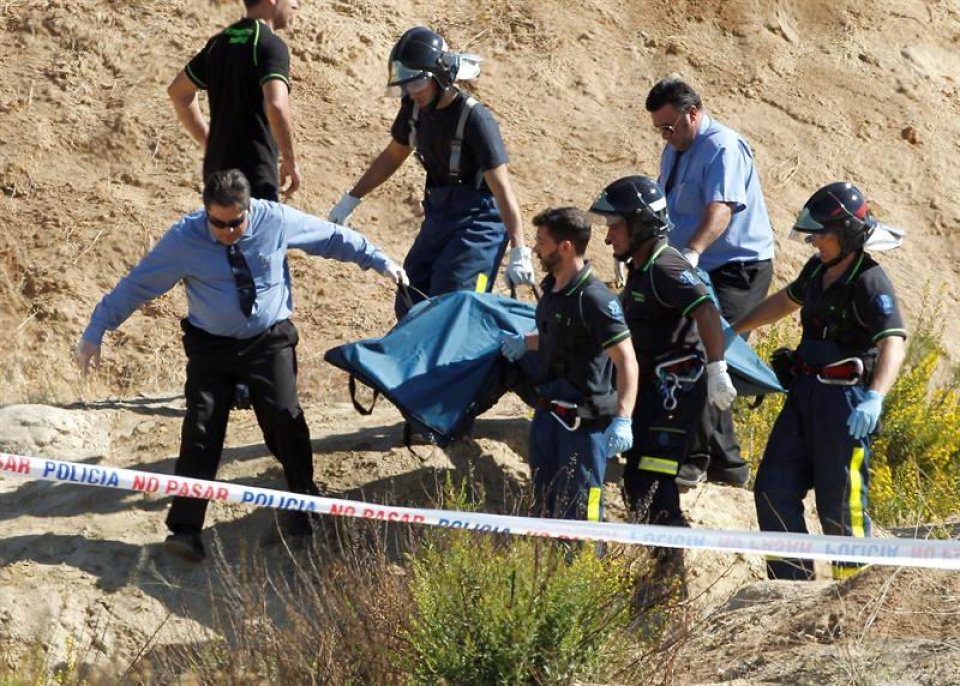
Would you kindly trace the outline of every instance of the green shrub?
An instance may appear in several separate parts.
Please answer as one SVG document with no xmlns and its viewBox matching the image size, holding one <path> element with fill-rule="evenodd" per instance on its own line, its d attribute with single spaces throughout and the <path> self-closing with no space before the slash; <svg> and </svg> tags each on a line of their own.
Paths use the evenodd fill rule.
<svg viewBox="0 0 960 686">
<path fill-rule="evenodd" d="M 960 513 L 960 385 L 956 374 L 945 382 L 937 382 L 943 371 L 943 314 L 941 306 L 928 307 L 926 301 L 909 340 L 907 360 L 895 385 L 885 401 L 882 431 L 873 444 L 871 496 L 871 512 L 878 523 L 889 525 L 916 524 Z"/>
<path fill-rule="evenodd" d="M 521 539 L 502 541 L 492 536 L 462 532 L 441 532 L 432 537 L 412 562 L 412 590 L 416 611 L 406 635 L 414 656 L 409 668 L 416 683 L 483 684 L 560 684 L 597 675 L 601 665 L 616 663 L 615 655 L 623 644 L 621 632 L 629 625 L 631 590 L 624 566 L 611 559 L 599 559 L 589 545 L 576 552 L 555 542 Z"/>
</svg>

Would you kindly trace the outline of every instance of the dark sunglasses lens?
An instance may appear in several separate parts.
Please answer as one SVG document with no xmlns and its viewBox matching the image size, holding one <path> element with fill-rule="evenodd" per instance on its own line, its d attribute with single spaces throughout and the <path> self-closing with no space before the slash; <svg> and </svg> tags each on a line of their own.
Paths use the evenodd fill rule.
<svg viewBox="0 0 960 686">
<path fill-rule="evenodd" d="M 215 218 L 208 213 L 208 220 L 213 226 L 220 229 L 235 228 L 239 227 L 244 222 L 246 215 L 246 210 L 240 217 L 230 221 L 226 221 Z"/>
</svg>

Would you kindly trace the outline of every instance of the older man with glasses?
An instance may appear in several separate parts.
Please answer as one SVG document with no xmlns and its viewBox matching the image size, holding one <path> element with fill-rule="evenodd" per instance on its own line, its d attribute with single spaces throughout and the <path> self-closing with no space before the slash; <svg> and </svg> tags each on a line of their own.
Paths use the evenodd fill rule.
<svg viewBox="0 0 960 686">
<path fill-rule="evenodd" d="M 175 475 L 214 480 L 219 465 L 235 384 L 248 384 L 253 406 L 267 446 L 282 464 L 289 491 L 300 494 L 319 494 L 314 482 L 311 438 L 297 394 L 297 330 L 292 321 L 291 279 L 286 256 L 292 247 L 313 255 L 357 264 L 361 269 L 373 269 L 397 283 L 408 281 L 403 270 L 360 234 L 272 201 L 252 199 L 250 185 L 243 173 L 234 169 L 211 174 L 203 191 L 204 209 L 188 214 L 172 226 L 140 263 L 98 304 L 76 348 L 75 359 L 85 374 L 99 363 L 104 332 L 117 329 L 137 308 L 184 282 L 188 305 L 187 315 L 181 322 L 187 363 L 185 388 L 186 408 L 182 430 L 180 452 L 174 468 Z M 201 561 L 205 554 L 200 534 L 208 501 L 177 496 L 168 513 L 166 550 L 191 561 Z M 293 513 L 288 532 L 296 537 L 311 534 L 313 524 L 305 512 Z"/>
<path fill-rule="evenodd" d="M 709 274 L 724 317 L 733 324 L 765 297 L 771 281 L 774 238 L 752 151 L 741 135 L 708 116 L 700 97 L 690 85 L 678 79 L 664 79 L 655 84 L 647 96 L 645 105 L 656 130 L 666 143 L 661 159 L 659 182 L 667 196 L 668 213 L 673 227 L 667 238 L 694 267 L 698 267 Z M 681 487 L 694 487 L 706 479 L 741 486 L 749 479 L 749 468 L 741 458 L 739 445 L 734 434 L 732 412 L 708 407 L 689 460 L 681 469 L 676 480 Z"/>
</svg>

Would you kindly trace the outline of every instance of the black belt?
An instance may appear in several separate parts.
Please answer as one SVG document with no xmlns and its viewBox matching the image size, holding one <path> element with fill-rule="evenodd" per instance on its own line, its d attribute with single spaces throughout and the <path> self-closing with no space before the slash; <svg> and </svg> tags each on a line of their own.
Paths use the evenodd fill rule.
<svg viewBox="0 0 960 686">
<path fill-rule="evenodd" d="M 537 402 L 537 407 L 548 411 L 563 427 L 572 432 L 587 424 L 591 425 L 599 422 L 605 418 L 592 403 L 579 404 L 568 401 L 551 400 L 538 395 Z"/>
</svg>

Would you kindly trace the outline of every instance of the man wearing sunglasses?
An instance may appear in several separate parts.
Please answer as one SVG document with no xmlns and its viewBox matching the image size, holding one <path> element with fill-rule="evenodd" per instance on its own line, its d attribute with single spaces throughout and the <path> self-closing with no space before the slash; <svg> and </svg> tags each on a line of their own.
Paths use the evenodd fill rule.
<svg viewBox="0 0 960 686">
<path fill-rule="evenodd" d="M 173 225 L 138 265 L 98 304 L 76 348 L 76 360 L 85 374 L 100 362 L 101 341 L 106 331 L 116 330 L 138 307 L 184 282 L 189 312 L 181 322 L 187 363 L 185 389 L 186 406 L 179 457 L 175 466 L 175 475 L 212 480 L 217 474 L 235 384 L 246 384 L 267 446 L 282 464 L 290 492 L 315 495 L 310 434 L 297 396 L 297 330 L 292 321 L 291 277 L 287 264 L 287 251 L 296 248 L 313 255 L 357 264 L 361 269 L 373 269 L 397 283 L 407 281 L 403 270 L 360 234 L 275 202 L 251 199 L 249 183 L 239 170 L 212 173 L 203 192 L 204 209 L 187 215 Z M 195 562 L 203 559 L 205 553 L 200 537 L 207 501 L 177 496 L 167 518 L 167 551 Z M 290 535 L 310 535 L 313 526 L 306 513 L 298 512 L 290 518 Z"/>
<path fill-rule="evenodd" d="M 724 318 L 733 323 L 765 297 L 771 281 L 774 246 L 773 233 L 750 146 L 739 134 L 707 115 L 700 97 L 690 85 L 676 78 L 658 81 L 648 93 L 645 105 L 655 129 L 665 143 L 661 159 L 659 183 L 667 196 L 667 209 L 673 228 L 668 235 L 669 243 L 682 252 L 687 261 L 709 274 Z M 749 479 L 749 466 L 743 461 L 734 431 L 732 412 L 708 405 L 689 460 L 681 468 L 676 481 L 682 487 L 694 487 L 706 479 L 741 486 Z"/>
<path fill-rule="evenodd" d="M 513 193 L 507 166 L 508 156 L 497 124 L 488 110 L 454 85 L 457 80 L 468 80 L 479 75 L 479 57 L 448 52 L 445 40 L 428 28 L 416 27 L 404 33 L 390 54 L 388 89 L 402 101 L 391 131 L 392 139 L 351 190 L 345 194 L 327 216 L 331 222 L 345 224 L 362 199 L 392 176 L 413 152 L 427 172 L 423 204 L 425 215 L 420 231 L 404 262 L 416 299 L 461 290 L 490 292 L 509 241 L 510 247 L 506 277 L 511 286 L 535 283 L 531 250 L 525 246 L 519 208 Z M 398 297 L 396 307 L 398 319 L 406 313 L 407 305 Z"/>
</svg>

